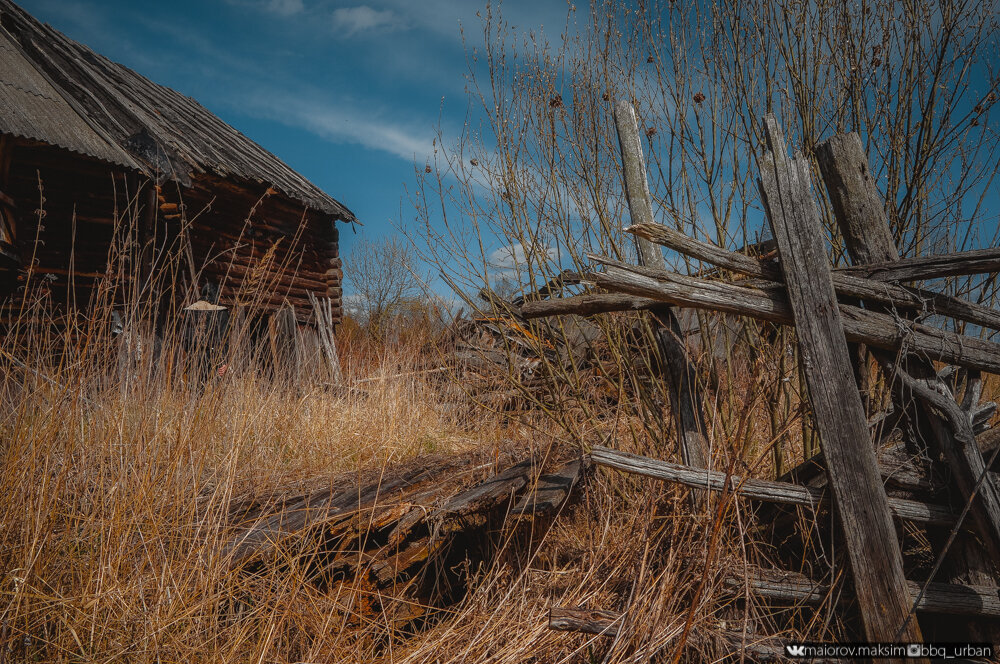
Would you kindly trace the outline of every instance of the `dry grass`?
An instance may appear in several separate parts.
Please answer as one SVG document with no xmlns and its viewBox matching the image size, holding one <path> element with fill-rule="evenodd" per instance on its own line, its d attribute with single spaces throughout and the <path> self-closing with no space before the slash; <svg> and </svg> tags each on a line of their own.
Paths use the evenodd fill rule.
<svg viewBox="0 0 1000 664">
<path fill-rule="evenodd" d="M 475 451 L 490 459 L 501 449 L 538 449 L 554 439 L 537 428 L 484 411 L 459 422 L 440 405 L 440 388 L 421 375 L 407 375 L 418 359 L 411 347 L 358 356 L 345 348 L 350 380 L 365 379 L 365 393 L 334 394 L 317 383 L 294 387 L 262 378 L 258 371 L 236 371 L 205 381 L 150 379 L 116 373 L 112 346 L 73 364 L 42 344 L 20 344 L 35 352 L 26 369 L 4 359 L 0 502 L 0 661 L 424 662 L 643 661 L 674 652 L 689 621 L 685 653 L 711 652 L 711 631 L 723 618 L 711 600 L 717 572 L 703 576 L 706 562 L 746 556 L 727 524 L 714 539 L 710 518 L 690 515 L 683 493 L 645 480 L 598 472 L 576 508 L 561 516 L 529 558 L 515 542 L 478 575 L 468 596 L 416 637 L 396 633 L 386 620 L 365 613 L 363 588 L 319 588 L 293 563 L 250 576 L 231 570 L 222 552 L 235 505 L 319 486 L 343 474 L 382 469 L 421 455 Z M 616 641 L 548 631 L 545 616 L 551 606 L 631 607 L 628 630 Z M 747 447 L 728 440 L 721 448 L 725 454 Z M 734 435 L 749 436 L 744 425 Z"/>
<path fill-rule="evenodd" d="M 609 471 L 594 472 L 578 499 L 528 546 L 512 531 L 495 534 L 504 544 L 495 558 L 468 572 L 474 577 L 465 597 L 413 631 L 372 610 L 371 591 L 361 584 L 317 585 L 305 564 L 292 558 L 258 570 L 233 569 L 224 551 L 233 533 L 233 514 L 249 502 L 278 500 L 362 474 L 389 473 L 395 465 L 459 453 L 477 455 L 486 462 L 568 443 L 566 429 L 537 414 L 526 416 L 472 406 L 456 410 L 452 403 L 462 392 L 443 375 L 416 371 L 439 358 L 420 354 L 426 340 L 420 334 L 391 347 L 357 340 L 341 348 L 347 381 L 361 389 L 332 390 L 316 375 L 296 385 L 273 379 L 238 346 L 204 373 L 186 370 L 182 356 L 199 353 L 168 337 L 158 363 L 146 354 L 123 363 L 124 344 L 103 334 L 108 312 L 98 308 L 74 333 L 54 334 L 36 310 L 4 340 L 0 454 L 0 664 L 25 661 L 82 662 L 576 662 L 713 661 L 732 651 L 718 641 L 722 630 L 828 636 L 838 627 L 825 610 L 770 616 L 766 608 L 721 590 L 724 575 L 777 554 L 760 540 L 749 504 L 715 497 L 704 512 L 692 513 L 685 490 Z M 787 460 L 801 458 L 800 415 L 793 401 L 775 436 L 771 385 L 781 377 L 772 357 L 733 358 L 703 392 L 716 468 L 770 478 L 772 444 L 780 437 Z M 581 437 L 629 451 L 673 459 L 672 442 L 648 436 L 631 403 L 604 399 L 601 411 L 580 422 Z M 553 632 L 546 627 L 550 607 L 629 610 L 617 639 Z M 224 361 L 231 369 L 220 377 L 213 368 Z"/>
</svg>

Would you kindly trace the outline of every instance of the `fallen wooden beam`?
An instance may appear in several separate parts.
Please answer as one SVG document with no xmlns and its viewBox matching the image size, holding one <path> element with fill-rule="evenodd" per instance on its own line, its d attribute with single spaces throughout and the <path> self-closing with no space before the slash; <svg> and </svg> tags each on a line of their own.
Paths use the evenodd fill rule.
<svg viewBox="0 0 1000 664">
<path fill-rule="evenodd" d="M 550 608 L 548 626 L 551 630 L 584 633 L 614 638 L 618 636 L 624 619 L 623 613 L 601 610 L 591 610 L 579 608 Z"/>
<path fill-rule="evenodd" d="M 924 594 L 920 596 L 922 584 L 914 581 L 905 581 L 911 602 L 920 599 L 916 606 L 917 610 L 926 613 L 988 617 L 1000 617 L 1000 588 L 942 583 L 929 583 Z M 813 580 L 800 573 L 753 569 L 740 576 L 726 577 L 725 585 L 735 591 L 750 590 L 753 594 L 771 601 L 792 604 L 819 605 L 829 594 L 830 586 Z"/>
<path fill-rule="evenodd" d="M 613 468 L 625 472 L 718 492 L 723 490 L 726 485 L 726 474 L 718 471 L 692 468 L 682 465 L 596 446 L 591 451 L 591 460 L 595 465 Z M 764 502 L 803 506 L 819 509 L 829 500 L 827 489 L 802 486 L 788 483 L 731 476 L 728 482 L 732 492 L 739 496 Z M 899 519 L 932 526 L 952 526 L 955 522 L 956 514 L 947 506 L 912 500 L 889 497 L 889 509 Z"/>
<path fill-rule="evenodd" d="M 731 313 L 788 325 L 794 325 L 791 309 L 784 294 L 632 266 L 597 255 L 588 255 L 592 259 L 608 266 L 606 271 L 591 275 L 597 285 L 610 290 L 663 301 L 680 306 Z M 897 318 L 890 315 L 840 303 L 842 323 L 848 340 L 887 350 L 899 350 L 905 343 L 908 350 L 934 360 L 1000 374 L 1000 344 L 941 330 Z"/>
<path fill-rule="evenodd" d="M 849 272 L 835 271 L 831 275 L 836 293 L 840 296 L 855 298 L 905 309 L 912 309 L 950 317 L 993 329 L 1000 329 L 1000 311 L 973 302 L 923 289 L 908 287 L 866 278 Z M 711 244 L 693 239 L 682 233 L 659 224 L 637 224 L 624 230 L 689 256 L 747 276 L 778 282 L 783 281 L 779 265 L 771 261 L 760 260 L 735 252 L 731 252 Z"/>
<path fill-rule="evenodd" d="M 647 310 L 663 305 L 662 301 L 654 299 L 625 294 L 613 293 L 603 293 L 599 294 L 590 294 L 536 301 L 529 301 L 524 303 L 521 308 L 521 314 L 526 319 L 532 319 L 563 315 L 575 315 L 586 316 L 619 311 L 640 311 Z"/>
<path fill-rule="evenodd" d="M 551 297 L 555 294 L 560 292 L 567 286 L 579 284 L 582 279 L 580 274 L 570 270 L 565 270 L 536 290 L 524 293 L 512 299 L 510 303 L 516 307 L 520 307 L 527 302 L 546 299 Z"/>
</svg>

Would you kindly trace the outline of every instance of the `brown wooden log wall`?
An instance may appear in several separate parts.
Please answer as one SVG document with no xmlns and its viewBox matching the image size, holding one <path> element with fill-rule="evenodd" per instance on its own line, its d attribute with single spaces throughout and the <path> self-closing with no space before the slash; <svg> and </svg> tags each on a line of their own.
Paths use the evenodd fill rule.
<svg viewBox="0 0 1000 664">
<path fill-rule="evenodd" d="M 188 189 L 169 181 L 162 184 L 155 198 L 142 194 L 132 201 L 143 208 L 156 200 L 155 232 L 158 237 L 177 237 L 185 219 L 195 219 L 189 226 L 193 263 L 200 276 L 200 286 L 210 279 L 220 288 L 222 304 L 235 304 L 248 276 L 254 273 L 261 287 L 260 305 L 264 314 L 276 311 L 286 301 L 294 306 L 301 323 L 310 315 L 308 293 L 332 298 L 334 322 L 340 322 L 342 268 L 339 255 L 336 222 L 327 215 L 311 211 L 263 185 L 234 182 L 214 175 L 197 175 Z M 149 187 L 146 177 L 59 148 L 26 141 L 13 142 L 10 172 L 0 190 L 17 202 L 17 249 L 21 256 L 21 269 L 0 270 L 0 290 L 8 308 L 15 307 L 24 291 L 25 271 L 34 253 L 35 275 L 42 277 L 55 305 L 64 307 L 73 301 L 82 306 L 89 302 L 95 284 L 108 273 L 108 252 L 115 234 L 114 215 L 123 211 L 140 187 Z M 261 259 L 277 241 L 270 269 L 260 269 Z M 40 198 L 45 213 L 39 227 Z M 185 259 L 184 270 L 189 272 L 189 262 Z"/>
</svg>

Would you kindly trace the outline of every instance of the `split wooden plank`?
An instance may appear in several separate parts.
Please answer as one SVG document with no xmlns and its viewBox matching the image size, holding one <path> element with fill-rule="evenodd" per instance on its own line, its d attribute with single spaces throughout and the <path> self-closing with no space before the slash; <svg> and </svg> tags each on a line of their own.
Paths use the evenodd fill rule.
<svg viewBox="0 0 1000 664">
<path fill-rule="evenodd" d="M 868 279 L 851 273 L 834 271 L 832 275 L 835 290 L 839 296 L 850 297 L 900 308 L 942 315 L 990 328 L 1000 330 L 1000 311 L 959 298 L 931 291 Z M 658 224 L 639 224 L 624 230 L 689 256 L 747 276 L 779 282 L 783 281 L 779 265 L 775 262 L 757 259 L 704 242 L 696 240 L 680 232 Z"/>
<path fill-rule="evenodd" d="M 795 324 L 787 298 L 782 293 L 741 286 L 630 266 L 601 256 L 589 255 L 592 259 L 610 266 L 605 272 L 589 275 L 598 286 L 614 291 L 667 302 L 678 306 L 704 309 L 746 316 L 788 325 Z M 896 351 L 904 345 L 911 352 L 936 360 L 993 373 L 1000 373 L 1000 344 L 961 335 L 897 318 L 890 315 L 841 304 L 839 308 L 848 340 L 865 343 L 873 347 Z"/>
<path fill-rule="evenodd" d="M 835 498 L 852 571 L 855 592 L 868 640 L 921 642 L 920 627 L 909 618 L 910 604 L 903 571 L 902 556 L 869 436 L 863 404 L 855 384 L 844 330 L 823 243 L 824 233 L 809 185 L 809 163 L 802 157 L 790 161 L 782 134 L 775 117 L 768 115 L 763 122 L 770 150 L 759 157 L 761 190 L 764 206 L 779 249 L 788 296 L 795 318 L 797 337 L 814 417 L 828 466 L 829 482 Z"/>
<path fill-rule="evenodd" d="M 670 307 L 663 307 L 651 310 L 659 325 L 656 334 L 658 347 L 665 361 L 669 394 L 682 455 L 685 463 L 698 467 L 709 467 L 709 449 L 700 396 L 696 381 L 696 371 L 681 340 L 681 327 L 676 315 Z M 635 109 L 629 101 L 621 100 L 616 105 L 614 113 L 622 161 L 626 195 L 632 222 L 650 224 L 655 223 Z M 664 270 L 666 266 L 661 250 L 650 242 L 637 236 L 636 245 L 640 265 Z M 693 497 L 697 506 L 697 495 Z"/>
<path fill-rule="evenodd" d="M 613 468 L 625 472 L 718 492 L 726 487 L 726 476 L 723 472 L 691 468 L 683 465 L 596 446 L 591 450 L 591 460 L 595 465 Z M 803 486 L 789 483 L 730 476 L 729 481 L 730 490 L 741 497 L 771 503 L 803 506 L 818 509 L 824 506 L 829 498 L 827 489 Z M 913 500 L 889 497 L 888 502 L 890 510 L 899 519 L 930 526 L 947 527 L 954 525 L 956 514 L 947 506 Z"/>
</svg>

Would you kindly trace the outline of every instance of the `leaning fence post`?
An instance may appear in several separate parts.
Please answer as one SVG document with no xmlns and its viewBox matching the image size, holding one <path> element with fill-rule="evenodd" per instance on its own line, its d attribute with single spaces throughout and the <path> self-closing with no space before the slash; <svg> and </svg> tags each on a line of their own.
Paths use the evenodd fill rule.
<svg viewBox="0 0 1000 664">
<path fill-rule="evenodd" d="M 816 157 L 838 225 L 844 238 L 849 257 L 854 266 L 899 260 L 899 253 L 887 222 L 884 200 L 871 174 L 868 158 L 859 134 L 853 132 L 836 135 L 817 145 Z M 959 445 L 957 438 L 941 418 L 928 411 L 921 433 L 935 441 L 946 458 L 963 498 L 969 499 L 979 477 L 986 467 L 978 445 Z M 991 568 L 996 555 L 989 555 L 970 537 L 961 535 L 955 543 L 946 560 L 945 570 L 950 580 L 974 584 L 993 584 L 993 576 Z M 996 553 L 1000 538 L 1000 495 L 991 477 L 987 475 L 974 500 L 973 519 L 989 549 Z M 917 356 L 909 356 L 904 362 L 926 376 L 935 376 L 934 367 L 930 362 Z M 975 626 L 975 631 L 990 640 L 1000 638 L 1000 627 L 984 624 Z M 934 546 L 935 554 L 939 554 L 941 547 Z M 970 427 L 965 435 L 972 436 Z"/>
<path fill-rule="evenodd" d="M 695 370 L 680 339 L 680 324 L 672 308 L 664 305 L 651 310 L 659 324 L 656 334 L 659 349 L 666 362 L 666 377 L 682 455 L 685 465 L 706 469 L 709 465 L 709 448 L 706 436 L 700 396 L 697 391 Z M 629 211 L 633 223 L 655 223 L 635 111 L 630 102 L 622 100 L 616 104 L 615 117 L 622 160 Z M 661 250 L 648 240 L 636 235 L 636 245 L 640 265 L 662 269 L 666 267 Z"/>
<path fill-rule="evenodd" d="M 792 308 L 809 395 L 848 552 L 857 599 L 868 639 L 878 641 L 922 641 L 916 621 L 909 618 L 910 606 L 900 548 L 869 434 L 864 409 L 850 369 L 850 359 L 823 239 L 824 234 L 817 209 L 809 188 L 809 164 L 804 158 L 788 159 L 784 138 L 775 118 L 768 114 L 764 123 L 770 149 L 759 158 L 762 199 L 778 246 L 790 304 Z"/>
</svg>

